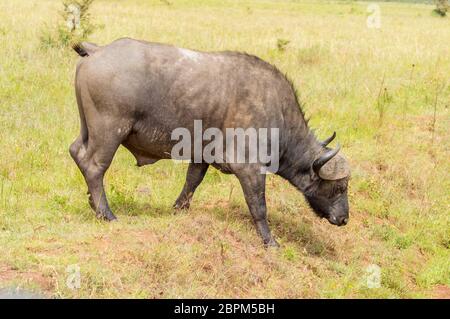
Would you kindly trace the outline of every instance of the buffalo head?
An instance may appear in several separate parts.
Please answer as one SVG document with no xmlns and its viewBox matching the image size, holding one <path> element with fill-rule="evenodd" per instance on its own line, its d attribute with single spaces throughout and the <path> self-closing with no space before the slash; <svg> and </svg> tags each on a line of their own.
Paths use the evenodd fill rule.
<svg viewBox="0 0 450 319">
<path fill-rule="evenodd" d="M 349 218 L 349 208 L 347 192 L 348 183 L 350 172 L 348 164 L 345 158 L 338 153 L 340 149 L 339 145 L 334 149 L 330 149 L 326 147 L 335 137 L 335 132 L 331 137 L 321 143 L 325 152 L 313 161 L 310 172 L 312 183 L 304 193 L 306 200 L 317 215 L 322 218 L 326 218 L 331 224 L 340 226 L 347 225 Z"/>
</svg>

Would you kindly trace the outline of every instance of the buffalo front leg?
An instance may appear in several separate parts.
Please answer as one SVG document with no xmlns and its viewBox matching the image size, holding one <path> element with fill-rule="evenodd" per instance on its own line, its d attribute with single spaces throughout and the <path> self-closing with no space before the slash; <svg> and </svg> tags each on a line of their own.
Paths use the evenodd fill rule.
<svg viewBox="0 0 450 319">
<path fill-rule="evenodd" d="M 92 208 L 95 212 L 97 217 L 106 220 L 111 221 L 116 219 L 109 206 L 104 189 L 103 179 L 106 171 L 109 167 L 116 151 L 120 143 L 113 138 L 109 139 L 98 139 L 93 136 L 89 136 L 89 140 L 84 143 L 80 143 L 80 139 L 77 139 L 70 148 L 70 154 L 78 166 L 84 177 L 88 187 L 89 203 Z"/>
<path fill-rule="evenodd" d="M 187 171 L 186 180 L 183 188 L 173 207 L 176 209 L 188 209 L 194 193 L 199 184 L 201 183 L 207 171 L 209 164 L 203 163 L 190 163 Z"/>
<path fill-rule="evenodd" d="M 246 202 L 252 216 L 258 232 L 262 238 L 265 246 L 268 247 L 279 247 L 279 245 L 273 237 L 268 224 L 266 203 L 265 196 L 265 174 L 260 174 L 259 169 L 255 172 L 249 172 L 238 174 L 237 175 L 243 190 Z"/>
</svg>

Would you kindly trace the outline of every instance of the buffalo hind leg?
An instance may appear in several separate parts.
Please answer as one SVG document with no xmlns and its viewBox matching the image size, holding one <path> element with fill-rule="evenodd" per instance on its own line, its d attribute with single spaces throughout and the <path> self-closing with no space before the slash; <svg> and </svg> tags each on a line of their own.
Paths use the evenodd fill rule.
<svg viewBox="0 0 450 319">
<path fill-rule="evenodd" d="M 89 203 L 92 208 L 95 212 L 97 217 L 110 221 L 115 220 L 116 218 L 109 207 L 104 189 L 103 180 L 105 174 L 110 165 L 116 151 L 120 144 L 118 138 L 110 137 L 108 139 L 89 136 L 87 143 L 82 141 L 80 137 L 70 146 L 70 154 L 78 166 L 84 177 L 88 187 Z"/>
<path fill-rule="evenodd" d="M 262 238 L 265 246 L 268 247 L 279 247 L 279 245 L 273 237 L 268 224 L 266 203 L 265 196 L 265 183 L 266 175 L 260 173 L 259 169 L 253 172 L 244 172 L 237 174 L 239 180 L 243 190 L 246 202 L 252 216 L 258 232 Z"/>
<path fill-rule="evenodd" d="M 209 164 L 205 163 L 190 163 L 187 171 L 186 180 L 183 188 L 173 207 L 176 209 L 188 209 L 194 193 L 199 184 L 201 183 L 207 171 Z"/>
</svg>

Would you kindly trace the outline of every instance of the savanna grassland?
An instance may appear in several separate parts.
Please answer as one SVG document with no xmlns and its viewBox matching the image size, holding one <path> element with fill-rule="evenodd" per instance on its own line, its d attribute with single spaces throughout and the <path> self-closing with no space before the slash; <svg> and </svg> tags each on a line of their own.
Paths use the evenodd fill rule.
<svg viewBox="0 0 450 319">
<path fill-rule="evenodd" d="M 335 130 L 352 170 L 349 194 L 351 208 L 349 225 L 337 228 L 315 217 L 300 194 L 284 180 L 272 175 L 268 178 L 267 195 L 270 224 L 282 247 L 278 250 L 264 249 L 253 225 L 236 178 L 211 169 L 196 193 L 190 211 L 178 214 L 171 207 L 182 187 L 187 165 L 164 161 L 138 169 L 132 154 L 120 148 L 106 176 L 106 188 L 113 211 L 120 220 L 114 224 L 96 220 L 88 204 L 84 179 L 68 154 L 68 147 L 79 133 L 79 121 L 73 85 L 75 67 L 78 57 L 71 49 L 45 45 L 41 39 L 42 31 L 57 24 L 60 1 L 0 1 L 0 288 L 25 290 L 49 297 L 141 297 L 145 298 L 218 297 L 348 297 L 353 298 L 384 297 L 388 298 L 443 297 L 450 295 L 450 185 L 449 180 L 450 34 L 450 19 L 432 15 L 432 5 L 404 3 L 381 3 L 381 29 L 367 27 L 367 2 L 291 1 L 95 1 L 91 9 L 92 20 L 99 26 L 88 39 L 101 45 L 125 36 L 200 50 L 237 50 L 256 55 L 275 65 L 293 81 L 310 122 L 319 138 L 325 138 Z M 81 282 L 78 290 L 66 284 L 76 266 L 80 269 Z M 381 269 L 381 284 L 373 288 L 377 266 Z"/>
</svg>

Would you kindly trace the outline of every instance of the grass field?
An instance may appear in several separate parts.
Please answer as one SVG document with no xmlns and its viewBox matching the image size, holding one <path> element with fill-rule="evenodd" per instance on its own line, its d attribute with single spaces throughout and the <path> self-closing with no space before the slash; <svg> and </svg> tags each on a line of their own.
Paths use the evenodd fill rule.
<svg viewBox="0 0 450 319">
<path fill-rule="evenodd" d="M 366 27 L 368 2 L 292 1 L 96 1 L 92 7 L 92 19 L 101 26 L 89 39 L 101 45 L 125 36 L 201 50 L 238 50 L 254 54 L 274 64 L 292 79 L 318 136 L 322 139 L 335 130 L 352 168 L 350 187 L 350 224 L 340 229 L 316 218 L 299 193 L 278 176 L 269 176 L 267 193 L 270 224 L 282 247 L 278 250 L 264 249 L 252 223 L 236 178 L 211 169 L 196 194 L 189 213 L 175 213 L 171 207 L 183 185 L 187 165 L 164 161 L 141 168 L 136 167 L 133 156 L 121 147 L 106 177 L 106 188 L 112 208 L 120 222 L 109 224 L 96 220 L 88 204 L 84 179 L 68 154 L 68 147 L 79 133 L 79 122 L 73 87 L 74 70 L 78 57 L 71 49 L 44 48 L 39 39 L 45 24 L 52 26 L 57 22 L 60 1 L 0 1 L 0 288 L 25 290 L 49 297 L 137 297 L 142 298 L 195 297 L 322 297 L 379 298 L 450 297 L 450 181 L 449 177 L 450 99 L 450 18 L 433 17 L 431 5 L 399 3 L 381 3 L 381 30 Z M 81 280 L 79 288 L 71 286 L 73 272 L 79 267 Z M 380 267 L 380 285 L 371 285 L 377 278 L 376 267 Z M 276 43 L 288 42 L 282 50 Z"/>
</svg>

